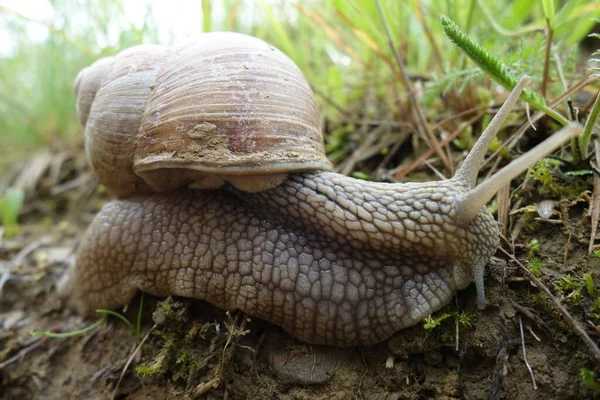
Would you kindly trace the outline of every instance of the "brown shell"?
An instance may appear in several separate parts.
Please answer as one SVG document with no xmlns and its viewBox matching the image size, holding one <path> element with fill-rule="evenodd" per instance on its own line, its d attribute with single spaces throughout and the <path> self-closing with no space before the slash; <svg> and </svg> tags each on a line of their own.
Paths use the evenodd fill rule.
<svg viewBox="0 0 600 400">
<path fill-rule="evenodd" d="M 144 181 L 133 173 L 133 154 L 135 150 L 136 136 L 158 71 L 166 55 L 166 50 L 163 46 L 143 45 L 133 47 L 122 52 L 108 62 L 99 64 L 106 66 L 101 85 L 94 98 L 85 127 L 86 150 L 89 161 L 99 180 L 112 192 L 121 197 L 128 197 L 134 194 L 146 193 L 152 191 Z M 85 70 L 80 73 L 82 84 L 93 79 L 86 77 Z M 90 71 L 89 75 L 100 75 L 95 71 Z"/>
<path fill-rule="evenodd" d="M 319 169 L 330 170 L 331 166 L 325 155 L 321 133 L 318 108 L 309 85 L 296 65 L 279 50 L 257 38 L 229 32 L 203 34 L 194 42 L 170 48 L 139 46 L 119 54 L 115 59 L 95 98 L 86 128 L 86 140 L 91 163 L 109 171 L 105 173 L 94 167 L 102 182 L 119 196 L 128 196 L 146 184 L 156 191 L 168 191 L 187 185 L 197 188 L 218 187 L 227 179 L 243 190 L 262 190 L 279 182 L 285 173 Z M 132 173 L 116 173 L 108 167 L 129 168 L 133 159 Z M 125 189 L 114 187 L 123 184 Z"/>
<path fill-rule="evenodd" d="M 89 113 L 97 92 L 108 70 L 112 64 L 114 59 L 113 57 L 106 57 L 96 61 L 90 66 L 83 69 L 76 78 L 74 89 L 77 99 L 76 108 L 80 123 L 85 127 L 88 119 Z"/>
</svg>

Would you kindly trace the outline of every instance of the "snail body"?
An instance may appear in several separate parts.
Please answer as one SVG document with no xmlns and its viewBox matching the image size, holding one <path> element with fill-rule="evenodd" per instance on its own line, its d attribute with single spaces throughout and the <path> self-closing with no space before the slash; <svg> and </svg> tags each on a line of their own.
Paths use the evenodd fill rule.
<svg viewBox="0 0 600 400">
<path fill-rule="evenodd" d="M 268 191 L 248 194 L 233 190 L 204 191 L 185 189 L 172 193 L 111 201 L 96 217 L 79 248 L 75 281 L 86 283 L 77 294 L 90 309 L 113 308 L 129 303 L 138 290 L 161 296 L 173 295 L 203 299 L 227 310 L 238 309 L 281 326 L 297 338 L 308 342 L 344 346 L 375 343 L 384 340 L 398 330 L 414 324 L 449 302 L 457 290 L 463 289 L 473 281 L 472 260 L 485 264 L 497 247 L 497 226 L 487 210 L 466 229 L 453 228 L 451 215 L 445 213 L 462 189 L 449 180 L 443 185 L 408 185 L 368 184 L 339 174 L 324 172 L 307 172 L 291 175 L 280 185 Z M 419 216 L 402 211 L 422 207 Z"/>
<path fill-rule="evenodd" d="M 473 187 L 486 149 L 528 80 L 521 81 L 452 179 L 421 183 L 378 183 L 362 181 L 331 172 L 322 150 L 322 139 L 313 137 L 319 118 L 313 115 L 312 94 L 297 66 L 284 73 L 273 62 L 262 65 L 272 85 L 259 91 L 263 97 L 277 99 L 278 119 L 285 120 L 284 112 L 291 112 L 292 123 L 274 122 L 271 104 L 263 103 L 251 111 L 241 106 L 257 91 L 250 76 L 227 64 L 228 83 L 222 93 L 199 95 L 199 86 L 175 102 L 178 112 L 163 111 L 171 104 L 163 99 L 157 107 L 150 101 L 142 113 L 136 115 L 141 128 L 127 130 L 138 139 L 125 138 L 125 148 L 134 150 L 135 156 L 113 159 L 115 165 L 134 164 L 125 177 L 125 190 L 116 185 L 109 189 L 122 198 L 109 202 L 96 217 L 81 241 L 71 279 L 73 294 L 84 311 L 127 305 L 139 290 L 161 296 L 174 295 L 203 299 L 227 310 L 238 309 L 281 326 L 297 338 L 312 343 L 346 346 L 376 343 L 402 329 L 415 324 L 450 302 L 454 294 L 475 280 L 480 307 L 485 304 L 483 280 L 484 268 L 498 246 L 499 232 L 492 215 L 484 206 L 498 188 L 579 131 L 569 126 L 506 167 L 486 183 Z M 95 142 L 117 143 L 101 138 L 101 129 L 88 128 L 95 117 L 101 125 L 101 109 L 96 103 L 108 81 L 98 86 L 78 77 L 79 109 L 84 113 L 91 98 L 92 103 L 86 125 L 86 148 L 94 166 Z M 171 142 L 159 139 L 162 134 L 190 139 L 190 129 L 213 144 L 192 143 L 191 157 L 180 163 L 178 157 L 185 149 L 175 150 L 177 163 L 165 161 L 152 172 L 143 161 L 146 141 L 164 158 Z M 244 46 L 233 46 L 237 66 L 255 58 L 257 48 L 275 51 L 262 41 L 238 34 L 220 33 L 233 42 L 241 41 Z M 222 166 L 210 169 L 194 158 L 207 146 L 213 151 L 224 145 Z M 230 148 L 232 141 L 250 145 L 244 156 L 252 162 L 227 166 L 237 155 Z M 223 115 L 223 124 L 209 112 L 210 120 L 199 116 L 213 105 L 239 104 Z M 142 85 L 147 97 L 161 91 L 159 78 L 150 90 L 146 79 Z M 146 68 L 129 68 L 131 74 L 164 68 L 146 60 Z M 210 74 L 223 75 L 218 59 L 212 59 Z M 200 51 L 179 61 L 188 65 L 202 58 Z M 270 153 L 268 158 L 252 159 L 253 151 Z M 119 63 L 119 55 L 113 60 L 98 62 L 103 65 Z M 255 115 L 266 115 L 266 122 L 254 121 Z M 217 132 L 220 139 L 213 142 L 209 133 Z M 144 131 L 146 125 L 161 127 L 148 132 Z M 270 92 L 284 89 L 284 98 Z M 200 41 L 204 45 L 213 41 L 214 36 Z M 263 138 L 274 150 L 264 147 Z M 306 99 L 290 104 L 291 99 Z M 239 125 L 250 127 L 241 132 Z M 206 106 L 199 106 L 205 96 Z M 306 140 L 301 130 L 308 130 Z M 209 124 L 221 126 L 206 129 Z M 266 125 L 274 129 L 261 130 Z"/>
</svg>

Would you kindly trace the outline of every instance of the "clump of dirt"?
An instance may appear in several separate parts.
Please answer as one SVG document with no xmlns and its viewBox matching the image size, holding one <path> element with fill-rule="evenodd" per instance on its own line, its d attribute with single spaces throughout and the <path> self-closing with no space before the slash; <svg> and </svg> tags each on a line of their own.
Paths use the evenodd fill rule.
<svg viewBox="0 0 600 400">
<path fill-rule="evenodd" d="M 59 174 L 59 184 L 71 183 L 63 192 L 29 193 L 18 236 L 0 241 L 1 282 L 0 313 L 0 392 L 5 399 L 70 398 L 103 399 L 259 398 L 264 399 L 459 399 L 502 398 L 519 399 L 542 398 L 580 399 L 594 396 L 580 378 L 580 368 L 595 369 L 592 355 L 564 318 L 509 259 L 489 268 L 486 280 L 489 306 L 483 311 L 477 310 L 474 286 L 457 294 L 457 300 L 427 321 L 428 330 L 422 324 L 400 332 L 383 344 L 343 349 L 300 343 L 275 326 L 239 313 L 227 313 L 201 301 L 180 298 L 158 299 L 151 296 L 138 297 L 122 315 L 132 323 L 133 330 L 119 318 L 110 316 L 94 330 L 63 339 L 29 335 L 33 331 L 66 332 L 84 328 L 99 319 L 84 319 L 69 308 L 66 300 L 57 294 L 57 283 L 72 263 L 74 251 L 90 219 L 107 198 L 93 180 L 80 178 L 86 171 L 75 173 L 72 166 L 80 165 L 76 157 L 61 164 L 71 172 Z M 581 277 L 587 272 L 599 283 L 598 260 L 586 253 L 590 219 L 585 200 L 565 208 L 553 221 L 538 219 L 529 210 L 513 217 L 524 219 L 515 252 L 526 262 L 540 261 L 536 274 L 556 294 L 595 341 L 600 340 L 582 290 Z M 536 238 L 540 248 L 533 252 L 530 243 Z M 134 334 L 139 316 L 139 336 Z"/>
</svg>

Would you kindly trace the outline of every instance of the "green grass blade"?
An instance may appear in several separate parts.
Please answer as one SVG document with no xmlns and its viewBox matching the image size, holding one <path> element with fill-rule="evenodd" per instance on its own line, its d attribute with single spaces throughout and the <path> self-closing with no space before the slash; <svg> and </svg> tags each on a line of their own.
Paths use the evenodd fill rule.
<svg viewBox="0 0 600 400">
<path fill-rule="evenodd" d="M 554 0 L 542 0 L 543 9 L 545 17 L 552 23 L 555 17 L 556 13 L 555 4 Z"/>
<path fill-rule="evenodd" d="M 588 157 L 588 151 L 590 139 L 594 128 L 600 114 L 600 93 L 596 98 L 591 111 L 586 121 L 584 126 L 583 131 L 579 139 L 579 146 L 581 155 L 584 160 Z"/>
<path fill-rule="evenodd" d="M 135 328 L 133 325 L 126 317 L 119 313 L 115 312 L 111 310 L 100 309 L 96 309 L 95 312 L 103 314 L 111 315 L 119 319 L 125 323 L 131 330 L 134 334 L 135 336 L 136 332 Z"/>
<path fill-rule="evenodd" d="M 142 314 L 143 308 L 144 294 L 142 291 L 140 297 L 140 302 L 138 312 L 136 325 L 135 334 L 138 341 L 139 343 L 140 338 L 141 324 Z"/>
<path fill-rule="evenodd" d="M 13 188 L 11 187 L 6 189 L 4 195 L 0 199 L 0 213 L 2 226 L 4 227 L 4 233 L 6 237 L 10 239 L 17 233 L 18 227 L 18 220 L 24 199 L 24 191 L 19 188 Z"/>
<path fill-rule="evenodd" d="M 31 336 L 45 336 L 55 338 L 60 338 L 71 337 L 83 334 L 92 330 L 96 328 L 102 324 L 106 319 L 106 317 L 104 317 L 99 320 L 95 322 L 95 323 L 84 328 L 76 331 L 61 333 L 56 333 L 48 331 L 35 331 L 30 333 Z"/>
</svg>

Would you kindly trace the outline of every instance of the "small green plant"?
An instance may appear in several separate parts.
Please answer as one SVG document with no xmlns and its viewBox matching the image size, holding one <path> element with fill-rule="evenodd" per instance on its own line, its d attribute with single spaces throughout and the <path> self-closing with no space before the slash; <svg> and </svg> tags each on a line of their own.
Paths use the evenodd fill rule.
<svg viewBox="0 0 600 400">
<path fill-rule="evenodd" d="M 456 23 L 446 16 L 442 14 L 441 19 L 441 23 L 445 33 L 452 42 L 465 52 L 465 54 L 493 79 L 508 90 L 512 90 L 517 84 L 517 78 L 510 73 L 508 67 L 497 57 L 493 54 L 487 51 L 460 29 Z M 520 97 L 534 107 L 542 111 L 560 123 L 564 126 L 570 122 L 563 116 L 547 106 L 544 98 L 530 89 L 525 89 Z"/>
<path fill-rule="evenodd" d="M 439 326 L 445 320 L 452 317 L 457 317 L 460 324 L 467 327 L 471 326 L 472 322 L 470 314 L 464 313 L 458 313 L 456 312 L 446 313 L 445 312 L 441 314 L 434 317 L 431 315 L 425 318 L 423 328 L 427 330 L 431 330 Z"/>
<path fill-rule="evenodd" d="M 487 51 L 459 28 L 457 24 L 446 16 L 442 15 L 441 24 L 447 37 L 469 57 L 476 64 L 495 81 L 507 89 L 511 90 L 517 85 L 517 78 L 511 74 L 509 68 L 495 55 Z M 600 96 L 599 94 L 585 123 L 583 131 L 578 140 L 572 140 L 571 145 L 573 160 L 579 162 L 582 158 L 587 159 L 589 143 L 594 126 L 600 115 Z M 564 126 L 568 124 L 569 120 L 546 104 L 544 97 L 526 88 L 520 97 L 528 103 L 543 112 Z M 555 15 L 554 8 L 549 5 L 551 1 L 544 1 L 544 12 L 550 23 Z"/>
<path fill-rule="evenodd" d="M 541 261 L 537 258 L 535 258 L 531 263 L 530 267 L 532 272 L 535 276 L 539 276 L 541 271 L 542 265 Z"/>
<path fill-rule="evenodd" d="M 529 252 L 528 257 L 530 269 L 535 276 L 539 276 L 541 271 L 542 265 L 541 260 L 537 256 L 540 250 L 540 245 L 539 240 L 534 238 L 530 242 L 528 246 L 529 248 Z"/>
<path fill-rule="evenodd" d="M 459 319 L 459 323 L 463 326 L 467 327 L 471 327 L 472 325 L 472 318 L 470 314 L 463 312 L 458 315 Z"/>
<path fill-rule="evenodd" d="M 600 292 L 595 288 L 595 284 L 593 278 L 591 274 L 583 274 L 583 285 L 587 292 L 589 299 L 591 307 L 592 320 L 596 325 L 600 323 Z"/>
<path fill-rule="evenodd" d="M 600 395 L 600 377 L 597 372 L 592 371 L 585 368 L 581 368 L 580 373 L 581 378 L 585 385 L 596 393 Z"/>
<path fill-rule="evenodd" d="M 539 253 L 540 247 L 539 240 L 534 238 L 530 241 L 529 246 L 530 250 L 532 255 L 535 255 Z"/>
<path fill-rule="evenodd" d="M 594 283 L 592 276 L 589 274 L 584 274 L 583 277 L 584 282 L 589 296 L 591 297 L 589 298 L 594 298 L 596 297 Z"/>
<path fill-rule="evenodd" d="M 0 198 L 0 213 L 2 226 L 4 227 L 4 236 L 9 239 L 15 236 L 18 230 L 18 218 L 20 214 L 24 199 L 24 193 L 22 189 L 10 187 L 6 189 L 4 193 Z"/>
<path fill-rule="evenodd" d="M 581 306 L 582 290 L 582 286 L 580 282 L 567 275 L 556 281 L 554 283 L 557 292 L 561 293 L 565 302 L 572 306 Z"/>
</svg>

